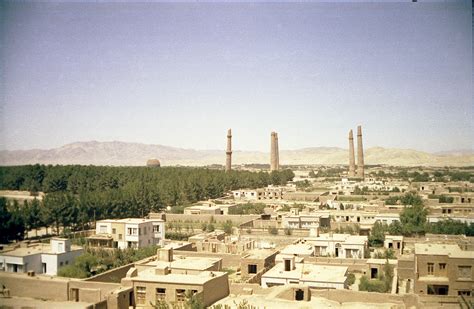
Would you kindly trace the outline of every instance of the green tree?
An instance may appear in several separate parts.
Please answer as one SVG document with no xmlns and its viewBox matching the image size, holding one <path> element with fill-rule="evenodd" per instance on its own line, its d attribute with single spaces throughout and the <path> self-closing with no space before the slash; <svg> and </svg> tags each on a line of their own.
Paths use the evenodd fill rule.
<svg viewBox="0 0 474 309">
<path fill-rule="evenodd" d="M 389 225 L 388 230 L 390 235 L 402 235 L 403 233 L 403 228 L 400 222 L 401 221 L 395 220 L 397 221 L 394 221 Z"/>
<path fill-rule="evenodd" d="M 383 245 L 385 238 L 385 232 L 387 228 L 386 225 L 382 224 L 380 221 L 376 221 L 372 228 L 370 232 L 370 236 L 368 238 L 370 247 L 371 246 L 378 247 Z"/>
<path fill-rule="evenodd" d="M 231 235 L 233 232 L 233 224 L 231 220 L 227 220 L 224 224 L 223 222 L 223 228 L 224 232 L 228 235 Z"/>
<path fill-rule="evenodd" d="M 25 199 L 25 204 L 23 208 L 23 210 L 25 218 L 25 223 L 28 230 L 35 230 L 35 234 L 36 238 L 38 236 L 37 232 L 40 227 L 44 226 L 41 213 L 41 208 L 40 203 L 36 198 L 34 199 L 29 204 Z"/>
</svg>

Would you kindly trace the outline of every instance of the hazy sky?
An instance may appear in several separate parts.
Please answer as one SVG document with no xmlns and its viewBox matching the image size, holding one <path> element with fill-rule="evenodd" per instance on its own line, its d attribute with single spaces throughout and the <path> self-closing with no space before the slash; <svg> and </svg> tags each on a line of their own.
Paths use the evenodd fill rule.
<svg viewBox="0 0 474 309">
<path fill-rule="evenodd" d="M 23 3 L 2 1 L 0 9 L 0 70 L 1 114 L 0 149 L 52 148 L 76 141 L 130 141 L 202 149 L 225 149 L 226 129 L 233 128 L 234 150 L 269 150 L 271 130 L 279 132 L 280 150 L 317 146 L 337 146 L 347 148 L 347 132 L 359 124 L 363 126 L 365 147 L 380 146 L 434 151 L 473 148 L 474 130 L 472 35 L 471 1 L 444 1 L 440 3 L 425 3 L 421 0 L 417 3 L 300 3 L 237 3 L 232 4 L 214 3 Z"/>
</svg>

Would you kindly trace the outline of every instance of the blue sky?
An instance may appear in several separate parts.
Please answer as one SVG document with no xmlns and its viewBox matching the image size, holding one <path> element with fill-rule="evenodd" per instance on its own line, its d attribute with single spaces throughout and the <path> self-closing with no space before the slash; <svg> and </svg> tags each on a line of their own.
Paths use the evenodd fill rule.
<svg viewBox="0 0 474 309">
<path fill-rule="evenodd" d="M 365 148 L 375 146 L 418 149 L 431 152 L 455 149 L 472 149 L 474 139 L 472 81 L 472 14 L 470 1 L 447 1 L 432 3 L 418 3 L 381 1 L 372 3 L 175 3 L 34 3 L 2 2 L 0 31 L 1 79 L 1 120 L 0 149 L 52 148 L 71 142 L 94 140 L 139 142 L 200 149 L 225 149 L 226 128 L 233 128 L 234 150 L 268 150 L 271 130 L 279 133 L 280 150 L 319 146 L 347 147 L 347 131 L 363 125 Z"/>
</svg>

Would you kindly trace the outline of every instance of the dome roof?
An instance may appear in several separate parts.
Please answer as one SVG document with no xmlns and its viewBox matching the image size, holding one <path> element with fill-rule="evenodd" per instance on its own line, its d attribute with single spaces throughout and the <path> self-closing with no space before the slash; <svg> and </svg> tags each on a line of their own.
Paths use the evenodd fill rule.
<svg viewBox="0 0 474 309">
<path fill-rule="evenodd" d="M 151 167 L 160 167 L 161 164 L 159 160 L 157 159 L 149 159 L 148 161 L 147 159 L 146 166 Z"/>
</svg>

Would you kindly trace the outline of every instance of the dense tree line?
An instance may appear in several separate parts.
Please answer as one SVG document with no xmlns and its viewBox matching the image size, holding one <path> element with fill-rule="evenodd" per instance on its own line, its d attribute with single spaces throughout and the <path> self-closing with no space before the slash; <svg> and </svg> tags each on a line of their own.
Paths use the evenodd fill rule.
<svg viewBox="0 0 474 309">
<path fill-rule="evenodd" d="M 159 211 L 166 206 L 184 205 L 207 199 L 221 197 L 226 191 L 242 188 L 257 188 L 272 184 L 277 185 L 285 184 L 295 176 L 291 170 L 275 171 L 270 173 L 264 172 L 234 171 L 227 173 L 223 171 L 204 168 L 174 167 L 155 168 L 141 167 L 119 167 L 28 165 L 30 166 L 0 167 L 0 190 L 25 190 L 33 193 L 41 191 L 47 193 L 43 201 L 35 200 L 22 205 L 4 200 L 0 201 L 0 229 L 2 241 L 20 239 L 25 229 L 31 230 L 46 226 L 54 226 L 57 232 L 61 226 L 75 230 L 83 228 L 90 222 L 94 220 L 109 218 L 142 217 L 152 211 Z"/>
</svg>

